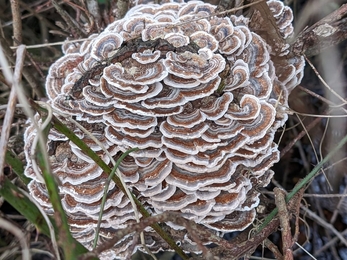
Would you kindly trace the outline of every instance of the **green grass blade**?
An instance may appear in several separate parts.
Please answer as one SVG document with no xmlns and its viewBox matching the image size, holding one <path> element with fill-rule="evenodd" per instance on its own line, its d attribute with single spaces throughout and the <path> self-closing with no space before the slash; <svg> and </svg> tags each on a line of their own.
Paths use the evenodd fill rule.
<svg viewBox="0 0 347 260">
<path fill-rule="evenodd" d="M 36 205 L 31 202 L 25 195 L 23 195 L 19 188 L 6 178 L 5 179 L 3 185 L 0 190 L 0 195 L 14 208 L 22 215 L 28 220 L 36 226 L 40 232 L 48 236 L 50 235 L 48 226 L 47 225 L 39 210 L 37 209 Z"/>
<path fill-rule="evenodd" d="M 50 235 L 49 228 L 46 222 L 41 213 L 37 208 L 35 204 L 30 201 L 21 191 L 21 190 L 9 180 L 5 178 L 2 188 L 0 190 L 0 195 L 14 208 L 29 221 L 34 224 L 39 231 L 49 237 Z M 75 250 L 78 255 L 88 252 L 88 250 L 75 240 L 74 244 L 76 245 Z M 58 234 L 58 230 L 54 220 L 50 219 L 55 230 L 56 234 Z"/>
<path fill-rule="evenodd" d="M 23 181 L 23 183 L 27 185 L 30 181 L 30 179 L 24 175 L 24 168 L 23 164 L 14 154 L 7 150 L 5 157 L 5 161 L 7 165 L 11 167 L 12 171 L 14 171 L 19 178 Z"/>
<path fill-rule="evenodd" d="M 79 255 L 89 251 L 83 247 L 83 251 L 76 250 L 79 248 L 79 243 L 72 237 L 65 212 L 62 206 L 58 187 L 56 183 L 53 175 L 51 171 L 49 163 L 44 160 L 44 156 L 39 143 L 37 147 L 36 159 L 39 167 L 40 167 L 47 189 L 49 196 L 49 198 L 54 210 L 54 217 L 56 225 L 58 237 L 58 244 L 62 247 L 64 254 L 64 259 L 69 260 L 73 260 L 77 259 Z M 47 140 L 49 130 L 48 126 L 42 133 L 44 137 L 44 140 Z"/>
<path fill-rule="evenodd" d="M 139 149 L 137 148 L 133 148 L 122 154 L 118 160 L 117 161 L 113 169 L 106 182 L 106 184 L 104 188 L 104 193 L 101 204 L 99 216 L 98 220 L 98 224 L 96 228 L 96 233 L 93 244 L 93 248 L 95 249 L 97 245 L 100 230 L 100 226 L 104 209 L 105 204 L 107 199 L 107 194 L 110 182 L 113 178 L 120 164 L 127 155 L 134 151 L 136 151 Z"/>
</svg>

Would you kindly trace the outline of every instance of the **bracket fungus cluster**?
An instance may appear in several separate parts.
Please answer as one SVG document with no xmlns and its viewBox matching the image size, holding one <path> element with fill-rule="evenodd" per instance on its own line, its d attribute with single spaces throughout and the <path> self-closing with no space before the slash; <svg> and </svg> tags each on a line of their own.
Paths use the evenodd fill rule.
<svg viewBox="0 0 347 260">
<path fill-rule="evenodd" d="M 122 161 L 119 171 L 126 184 L 150 212 L 157 214 L 166 211 L 177 211 L 184 217 L 208 228 L 222 233 L 245 229 L 255 218 L 255 209 L 259 202 L 259 188 L 266 186 L 272 178 L 271 166 L 279 160 L 279 152 L 273 140 L 276 130 L 284 124 L 287 118 L 286 110 L 288 93 L 299 83 L 303 75 L 304 59 L 300 57 L 290 55 L 287 43 L 275 50 L 274 44 L 267 42 L 260 28 L 252 28 L 249 18 L 233 15 L 222 17 L 214 15 L 216 6 L 197 1 L 185 3 L 147 4 L 133 7 L 123 19 L 113 22 L 101 34 L 94 34 L 81 44 L 66 44 L 63 49 L 65 54 L 51 66 L 46 83 L 49 104 L 55 109 L 74 118 L 102 143 L 108 154 L 86 134 L 62 117 L 63 121 L 106 162 L 110 163 L 109 155 L 116 159 L 130 148 L 138 147 L 139 151 L 133 152 Z M 108 176 L 74 144 L 63 135 L 51 129 L 48 144 L 53 174 L 58 177 L 62 203 L 67 215 L 73 236 L 88 248 L 92 248 L 104 186 Z M 99 243 L 109 239 L 118 230 L 135 221 L 134 211 L 126 195 L 112 182 L 109 189 L 102 219 Z M 48 212 L 52 211 L 45 185 L 33 170 L 31 149 L 36 131 L 31 125 L 25 132 L 27 164 L 25 172 L 32 180 L 29 186 L 31 194 Z M 284 42 L 293 32 L 291 10 L 279 1 L 267 1 Z M 134 241 L 129 235 L 100 256 L 107 259 L 124 257 Z M 198 251 L 183 229 L 174 223 L 167 223 L 175 231 L 171 234 L 186 251 Z M 168 248 L 149 227 L 145 233 L 147 246 L 154 251 Z M 254 17 L 260 16 L 255 9 Z"/>
</svg>

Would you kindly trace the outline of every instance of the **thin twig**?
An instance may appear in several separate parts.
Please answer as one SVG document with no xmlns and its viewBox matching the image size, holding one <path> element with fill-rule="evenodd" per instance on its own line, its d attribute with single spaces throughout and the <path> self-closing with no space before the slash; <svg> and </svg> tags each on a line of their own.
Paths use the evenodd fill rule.
<svg viewBox="0 0 347 260">
<path fill-rule="evenodd" d="M 46 11 L 52 8 L 52 4 L 47 7 L 42 8 L 38 9 L 38 11 L 32 9 L 31 6 L 30 6 L 23 1 L 22 1 L 19 3 L 22 8 L 28 12 L 30 13 L 28 14 L 24 15 L 20 18 L 23 19 L 24 19 L 31 16 L 35 16 L 40 22 L 44 23 L 46 27 L 51 28 L 52 30 L 56 30 L 59 28 L 56 26 L 51 22 L 43 15 L 40 14 L 40 12 Z"/>
<path fill-rule="evenodd" d="M 283 258 L 283 256 L 276 245 L 267 238 L 267 239 L 264 240 L 264 244 L 274 255 L 277 260 L 282 260 Z"/>
<path fill-rule="evenodd" d="M 76 38 L 77 36 L 81 37 L 86 37 L 86 34 L 83 29 L 79 26 L 75 20 L 71 18 L 71 17 L 55 0 L 53 0 L 51 1 L 53 5 L 69 27 L 69 28 Z"/>
<path fill-rule="evenodd" d="M 296 87 L 310 95 L 326 103 L 331 107 L 333 108 L 340 107 L 347 113 L 347 109 L 343 108 L 342 106 L 346 105 L 346 101 L 338 105 L 337 105 L 333 102 L 329 100 L 324 97 L 323 97 L 312 91 L 299 85 L 299 86 Z"/>
<path fill-rule="evenodd" d="M 330 87 L 328 83 L 324 80 L 315 67 L 309 59 L 305 56 L 305 59 L 310 66 L 312 68 L 316 75 L 326 88 L 332 93 L 339 99 L 344 103 L 342 104 L 347 104 L 347 101 L 338 94 L 335 90 Z M 347 8 L 347 5 L 346 6 Z"/>
<path fill-rule="evenodd" d="M 305 194 L 304 197 L 308 197 L 323 198 L 334 198 L 338 197 L 345 198 L 347 197 L 347 194 Z"/>
<path fill-rule="evenodd" d="M 301 208 L 307 215 L 309 217 L 317 223 L 326 229 L 331 231 L 346 247 L 347 245 L 347 241 L 340 232 L 336 230 L 334 226 L 324 220 L 312 211 L 307 208 L 308 207 L 301 206 Z"/>
<path fill-rule="evenodd" d="M 330 247 L 337 243 L 340 238 L 337 236 L 328 241 L 320 248 L 315 252 L 315 256 L 319 256 L 319 255 Z M 344 230 L 344 231 L 340 233 L 343 237 L 347 235 L 347 229 Z"/>
<path fill-rule="evenodd" d="M 37 14 L 45 12 L 53 8 L 54 7 L 50 4 L 44 3 L 43 5 L 39 6 L 36 8 L 37 10 L 35 13 Z M 27 13 L 21 16 L 22 21 L 23 20 L 32 16 L 33 16 L 33 12 L 32 12 L 28 10 L 23 6 L 29 13 Z M 7 21 L 7 22 L 0 25 L 1 28 L 3 28 L 7 27 L 12 26 L 13 22 L 12 19 L 11 21 Z M 60 3 L 64 2 L 62 1 L 58 2 Z M 21 2 L 20 4 L 22 5 L 23 3 Z"/>
<path fill-rule="evenodd" d="M 293 241 L 291 233 L 290 222 L 290 216 L 287 207 L 285 199 L 286 193 L 284 190 L 277 188 L 274 189 L 275 197 L 275 201 L 276 205 L 278 208 L 278 214 L 280 222 L 281 228 L 282 242 L 283 248 L 284 260 L 293 260 L 293 254 L 292 249 Z"/>
<path fill-rule="evenodd" d="M 345 198 L 341 197 L 336 207 L 330 220 L 330 223 L 334 223 L 335 222 L 338 215 L 340 212 L 342 206 L 343 208 L 344 201 L 345 203 Z M 343 193 L 346 195 L 347 191 L 347 186 L 346 186 Z"/>
<path fill-rule="evenodd" d="M 306 126 L 306 130 L 307 131 L 303 130 L 292 140 L 286 145 L 286 147 L 281 150 L 281 158 L 289 151 L 290 151 L 292 147 L 293 147 L 295 143 L 305 136 L 307 132 L 308 132 L 319 123 L 322 119 L 323 118 L 316 118 L 315 120 L 310 123 L 310 124 Z"/>
<path fill-rule="evenodd" d="M 71 43 L 82 42 L 86 41 L 89 38 L 80 38 L 82 39 L 68 40 L 58 42 L 46 43 L 43 44 L 29 45 L 26 46 L 27 49 L 39 49 L 45 47 L 57 46 L 62 45 L 67 43 Z M 14 46 L 9 47 L 12 49 L 16 49 L 18 47 Z"/>
<path fill-rule="evenodd" d="M 22 43 L 22 27 L 21 14 L 20 12 L 18 0 L 10 0 L 11 6 L 12 15 L 13 23 L 13 32 L 14 42 L 14 46 L 18 46 L 18 45 L 15 40 L 21 43 Z"/>
</svg>

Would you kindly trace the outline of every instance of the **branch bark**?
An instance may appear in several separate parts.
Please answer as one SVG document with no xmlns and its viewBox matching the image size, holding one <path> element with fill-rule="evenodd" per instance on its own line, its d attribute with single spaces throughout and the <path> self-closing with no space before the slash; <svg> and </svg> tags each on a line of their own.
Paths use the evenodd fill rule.
<svg viewBox="0 0 347 260">
<path fill-rule="evenodd" d="M 338 9 L 321 20 L 310 27 L 302 31 L 298 36 L 292 46 L 292 50 L 294 54 L 298 55 L 304 53 L 308 56 L 313 56 L 319 54 L 322 50 L 327 48 L 338 44 L 347 38 L 347 4 L 344 4 Z"/>
</svg>

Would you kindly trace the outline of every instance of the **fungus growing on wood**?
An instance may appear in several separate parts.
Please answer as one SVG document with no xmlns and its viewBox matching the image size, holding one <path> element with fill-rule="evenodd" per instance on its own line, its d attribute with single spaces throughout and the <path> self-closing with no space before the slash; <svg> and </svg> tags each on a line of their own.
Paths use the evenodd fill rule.
<svg viewBox="0 0 347 260">
<path fill-rule="evenodd" d="M 46 87 L 50 104 L 61 112 L 72 116 L 101 142 L 115 160 L 128 149 L 138 147 L 139 151 L 133 152 L 122 161 L 119 170 L 126 184 L 154 215 L 168 210 L 180 212 L 183 217 L 221 233 L 246 229 L 255 219 L 255 209 L 259 202 L 259 189 L 267 185 L 273 174 L 270 167 L 279 160 L 279 152 L 273 140 L 275 132 L 285 123 L 288 92 L 300 82 L 303 74 L 304 61 L 302 57 L 287 56 L 286 46 L 281 51 L 281 67 L 277 68 L 274 59 L 276 55 L 264 38 L 256 33 L 257 28 L 251 28 L 249 18 L 241 16 L 222 17 L 212 16 L 216 6 L 196 1 L 186 3 L 177 3 L 140 5 L 132 8 L 124 18 L 111 24 L 99 35 L 93 34 L 84 43 L 73 48 L 64 47 L 65 55 L 52 65 L 47 76 Z M 74 237 L 90 249 L 94 238 L 106 174 L 78 148 L 55 130 L 51 130 L 48 143 L 53 172 L 59 179 L 61 197 Z M 110 183 L 102 223 L 99 244 L 110 238 L 118 230 L 135 221 L 135 215 L 128 199 L 115 184 Z M 29 186 L 31 194 L 50 212 L 51 208 L 44 185 L 33 172 L 30 150 L 36 130 L 31 125 L 25 133 L 27 165 L 25 172 L 32 180 Z M 279 1 L 267 1 L 284 40 L 293 33 L 291 11 Z M 127 251 L 133 241 L 129 235 L 99 257 L 122 258 L 131 253 Z M 68 123 L 78 136 L 108 164 L 111 160 L 91 138 L 76 127 Z M 148 248 L 155 250 L 168 250 L 152 230 L 148 229 L 145 233 Z M 200 251 L 182 231 L 170 234 L 180 242 L 184 250 Z M 183 229 L 173 223 L 169 223 L 172 229 Z"/>
</svg>

